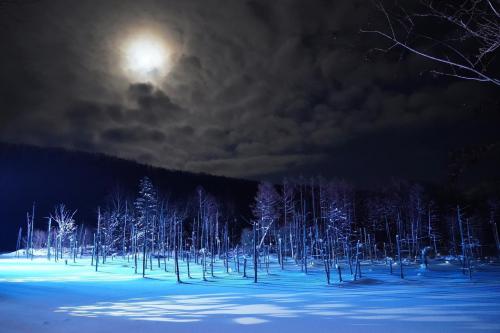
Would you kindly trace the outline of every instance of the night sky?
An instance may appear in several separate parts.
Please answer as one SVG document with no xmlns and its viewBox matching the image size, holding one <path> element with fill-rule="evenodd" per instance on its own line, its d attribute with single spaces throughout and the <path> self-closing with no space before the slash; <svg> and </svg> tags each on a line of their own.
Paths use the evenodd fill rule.
<svg viewBox="0 0 500 333">
<path fill-rule="evenodd" d="M 359 184 L 371 184 L 393 176 L 411 179 L 438 181 L 445 177 L 448 152 L 465 147 L 500 142 L 499 88 L 487 84 L 436 76 L 428 73 L 435 65 L 416 56 L 395 50 L 385 55 L 369 51 L 386 43 L 375 36 L 358 32 L 362 27 L 383 25 L 383 20 L 368 0 L 322 1 L 61 1 L 0 1 L 0 141 L 22 143 L 104 153 L 167 168 L 244 178 L 280 180 L 284 175 L 319 174 L 329 177 L 342 177 Z M 154 49 L 148 54 L 153 65 L 136 63 L 133 46 L 145 41 Z"/>
</svg>

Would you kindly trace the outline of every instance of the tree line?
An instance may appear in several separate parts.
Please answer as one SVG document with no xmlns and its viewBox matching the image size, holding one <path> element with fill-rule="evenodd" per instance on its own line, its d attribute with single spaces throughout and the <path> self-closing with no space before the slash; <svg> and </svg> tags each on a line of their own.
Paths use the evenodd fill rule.
<svg viewBox="0 0 500 333">
<path fill-rule="evenodd" d="M 281 270 L 290 265 L 298 265 L 305 275 L 313 264 L 322 263 L 326 280 L 330 284 L 332 268 L 342 282 L 342 270 L 346 270 L 356 279 L 361 277 L 361 262 L 385 262 L 392 274 L 393 264 L 397 262 L 400 276 L 404 277 L 403 266 L 408 263 L 419 263 L 425 268 L 428 264 L 428 257 L 447 255 L 460 261 L 464 274 L 472 274 L 474 263 L 490 253 L 493 246 L 500 256 L 500 245 L 496 221 L 500 207 L 497 200 L 489 200 L 487 214 L 480 214 L 461 204 L 443 207 L 422 186 L 401 181 L 394 182 L 382 190 L 361 195 L 345 181 L 331 181 L 318 177 L 310 178 L 286 179 L 280 184 L 260 182 L 252 206 L 252 217 L 239 216 L 230 205 L 220 201 L 199 186 L 189 200 L 179 201 L 172 194 L 164 195 L 147 176 L 140 180 L 137 193 L 134 197 L 127 196 L 118 189 L 113 191 L 103 205 L 96 208 L 97 226 L 93 228 L 76 222 L 78 212 L 59 203 L 45 219 L 47 223 L 44 229 L 35 228 L 35 203 L 27 215 L 26 229 L 20 228 L 18 233 L 17 250 L 24 250 L 25 257 L 33 259 L 40 248 L 50 261 L 75 260 L 86 255 L 91 256 L 91 264 L 97 269 L 111 259 L 121 257 L 134 267 L 134 273 L 146 276 L 151 269 L 167 269 L 167 260 L 174 260 L 176 280 L 181 281 L 179 261 L 187 263 L 187 276 L 190 277 L 190 262 L 201 265 L 204 279 L 214 276 L 214 263 L 221 260 L 226 271 L 234 270 L 246 277 L 251 276 L 257 283 L 260 271 L 269 273 L 271 260 L 276 260 Z"/>
</svg>

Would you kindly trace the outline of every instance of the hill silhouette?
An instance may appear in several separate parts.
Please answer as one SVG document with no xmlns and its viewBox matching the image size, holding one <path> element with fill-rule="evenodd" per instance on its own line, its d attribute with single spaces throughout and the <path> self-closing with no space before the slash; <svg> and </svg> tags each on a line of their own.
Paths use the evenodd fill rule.
<svg viewBox="0 0 500 333">
<path fill-rule="evenodd" d="M 0 251 L 9 251 L 15 249 L 16 238 L 19 227 L 26 227 L 26 212 L 30 212 L 34 201 L 36 206 L 35 219 L 35 228 L 44 229 L 47 222 L 46 218 L 57 203 L 63 203 L 70 209 L 78 209 L 76 221 L 92 227 L 96 220 L 96 210 L 99 205 L 104 205 L 107 197 L 114 189 L 119 188 L 131 201 L 135 198 L 139 179 L 148 175 L 161 193 L 169 196 L 171 200 L 185 202 L 194 197 L 198 186 L 202 186 L 206 191 L 214 196 L 222 203 L 231 207 L 232 215 L 236 218 L 248 218 L 250 214 L 249 204 L 255 195 L 257 183 L 253 181 L 164 169 L 150 166 L 106 155 L 72 151 L 56 148 L 43 148 L 32 146 L 0 143 L 0 224 L 2 228 L 0 235 Z M 240 229 L 242 223 L 236 228 Z"/>
</svg>

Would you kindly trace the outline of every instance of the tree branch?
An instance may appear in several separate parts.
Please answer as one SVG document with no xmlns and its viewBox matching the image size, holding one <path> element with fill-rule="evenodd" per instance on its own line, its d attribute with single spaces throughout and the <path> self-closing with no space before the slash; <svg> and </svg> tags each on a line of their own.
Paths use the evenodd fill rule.
<svg viewBox="0 0 500 333">
<path fill-rule="evenodd" d="M 495 57 L 494 52 L 500 49 L 500 34 L 499 23 L 496 18 L 500 17 L 490 0 L 478 0 L 471 2 L 467 0 L 459 5 L 449 4 L 442 10 L 435 8 L 432 2 L 422 2 L 429 12 L 409 14 L 404 8 L 399 7 L 403 15 L 391 14 L 380 1 L 375 5 L 385 18 L 389 32 L 385 32 L 381 30 L 365 29 L 360 29 L 360 32 L 378 34 L 393 43 L 386 49 L 376 48 L 375 50 L 386 52 L 398 47 L 429 60 L 449 66 L 453 69 L 453 73 L 448 73 L 437 70 L 430 71 L 435 74 L 455 77 L 461 79 L 492 83 L 500 87 L 500 78 L 494 77 L 484 71 Z M 458 36 L 454 39 L 442 40 L 442 38 L 419 34 L 414 28 L 416 23 L 410 17 L 428 17 L 443 20 L 461 29 Z M 436 43 L 431 49 L 438 46 L 452 50 L 455 59 L 451 59 L 445 54 L 439 56 L 410 44 L 411 37 L 430 40 Z M 469 46 L 464 46 L 464 40 L 472 39 L 475 43 L 475 54 L 471 60 L 467 55 L 471 50 Z M 397 27 L 405 37 L 399 37 Z M 488 4 L 480 4 L 484 1 Z"/>
</svg>

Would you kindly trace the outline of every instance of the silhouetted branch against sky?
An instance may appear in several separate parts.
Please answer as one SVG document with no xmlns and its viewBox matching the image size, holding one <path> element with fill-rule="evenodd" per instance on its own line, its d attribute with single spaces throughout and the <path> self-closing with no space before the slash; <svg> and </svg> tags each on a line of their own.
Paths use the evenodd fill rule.
<svg viewBox="0 0 500 333">
<path fill-rule="evenodd" d="M 374 33 L 390 41 L 390 47 L 376 49 L 387 53 L 395 48 L 399 48 L 429 60 L 445 66 L 445 70 L 437 69 L 431 69 L 432 73 L 468 80 L 472 80 L 500 86 L 500 79 L 495 76 L 495 72 L 488 71 L 490 64 L 495 61 L 500 44 L 500 16 L 491 1 L 487 0 L 482 1 L 446 2 L 421 1 L 421 8 L 410 12 L 401 7 L 396 7 L 394 12 L 389 12 L 381 1 L 375 5 L 385 18 L 387 26 L 385 30 L 361 29 L 363 33 Z M 436 29 L 426 32 L 420 32 L 422 25 L 430 23 L 435 25 Z"/>
</svg>

